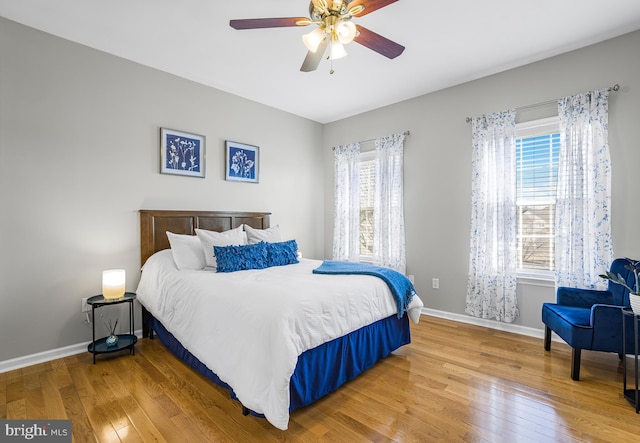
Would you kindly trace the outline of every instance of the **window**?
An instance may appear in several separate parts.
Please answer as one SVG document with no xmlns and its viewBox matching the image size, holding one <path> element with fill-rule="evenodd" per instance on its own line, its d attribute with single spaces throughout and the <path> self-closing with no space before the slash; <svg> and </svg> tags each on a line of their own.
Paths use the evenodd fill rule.
<svg viewBox="0 0 640 443">
<path fill-rule="evenodd" d="M 375 172 L 375 151 L 368 151 L 360 154 L 360 261 L 371 262 L 373 255 L 373 240 L 374 218 L 374 194 Z"/>
<path fill-rule="evenodd" d="M 335 202 L 333 252 L 333 259 L 356 262 L 360 261 L 369 262 L 375 265 L 388 267 L 400 273 L 406 273 L 405 236 L 403 202 L 403 154 L 405 134 L 393 134 L 370 141 L 375 141 L 375 150 L 361 151 L 360 146 L 363 142 L 347 144 L 335 148 Z"/>
<path fill-rule="evenodd" d="M 555 269 L 555 245 L 554 234 L 557 178 L 560 141 L 558 117 L 517 124 L 516 129 L 516 207 L 518 272 L 540 276 L 549 276 Z"/>
</svg>

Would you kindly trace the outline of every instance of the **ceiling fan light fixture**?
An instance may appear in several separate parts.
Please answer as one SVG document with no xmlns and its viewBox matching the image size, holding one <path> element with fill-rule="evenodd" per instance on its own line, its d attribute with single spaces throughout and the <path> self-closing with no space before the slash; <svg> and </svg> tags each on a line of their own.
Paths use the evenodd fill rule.
<svg viewBox="0 0 640 443">
<path fill-rule="evenodd" d="M 347 44 L 353 41 L 356 35 L 356 27 L 354 23 L 350 21 L 340 21 L 336 26 L 336 33 L 339 41 L 343 44 Z"/>
<path fill-rule="evenodd" d="M 307 48 L 310 51 L 314 53 L 316 52 L 321 42 L 326 38 L 325 31 L 319 27 L 318 27 L 309 33 L 302 36 L 303 43 Z"/>
<path fill-rule="evenodd" d="M 334 60 L 342 58 L 346 56 L 347 54 L 346 50 L 344 48 L 343 44 L 336 40 L 332 40 L 331 43 L 330 48 L 329 59 Z"/>
<path fill-rule="evenodd" d="M 321 60 L 326 57 L 331 60 L 339 59 L 348 55 L 343 45 L 353 41 L 390 59 L 394 59 L 404 52 L 405 47 L 360 25 L 356 25 L 350 20 L 363 16 L 394 3 L 399 0 L 309 0 L 309 17 L 282 17 L 235 19 L 228 21 L 231 27 L 238 30 L 270 28 L 316 25 L 318 27 L 302 37 L 303 42 L 308 51 L 300 70 L 305 73 L 316 70 Z M 332 68 L 329 73 L 334 73 Z"/>
</svg>

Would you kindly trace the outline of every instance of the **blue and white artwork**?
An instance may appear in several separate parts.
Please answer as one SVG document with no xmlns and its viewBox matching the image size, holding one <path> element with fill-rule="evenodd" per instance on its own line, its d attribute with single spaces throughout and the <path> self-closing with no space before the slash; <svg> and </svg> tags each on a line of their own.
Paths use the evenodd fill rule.
<svg viewBox="0 0 640 443">
<path fill-rule="evenodd" d="M 161 131 L 161 173 L 173 174 L 200 177 L 204 177 L 204 157 L 205 141 L 204 136 L 162 128 Z"/>
<path fill-rule="evenodd" d="M 201 149 L 199 140 L 194 139 L 171 134 L 166 135 L 167 162 L 166 167 L 170 169 L 177 169 L 185 171 L 200 172 L 200 155 Z"/>
<path fill-rule="evenodd" d="M 228 141 L 226 143 L 226 157 L 227 161 L 226 168 L 226 180 L 231 181 L 241 181 L 245 182 L 258 183 L 259 147 Z"/>
</svg>

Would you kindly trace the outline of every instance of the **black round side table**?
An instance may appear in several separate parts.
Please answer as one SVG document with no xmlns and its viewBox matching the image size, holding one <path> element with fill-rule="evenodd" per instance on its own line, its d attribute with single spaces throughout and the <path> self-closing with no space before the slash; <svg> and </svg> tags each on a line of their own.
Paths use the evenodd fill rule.
<svg viewBox="0 0 640 443">
<path fill-rule="evenodd" d="M 95 364 L 97 354 L 110 353 L 126 349 L 130 349 L 130 354 L 135 355 L 135 345 L 137 338 L 134 334 L 134 313 L 133 302 L 136 298 L 136 294 L 131 292 L 125 292 L 124 297 L 117 299 L 105 299 L 103 295 L 98 295 L 88 298 L 87 302 L 92 308 L 92 330 L 93 328 L 92 342 L 88 346 L 88 351 L 93 353 L 93 363 Z M 95 310 L 103 306 L 120 304 L 121 303 L 129 303 L 129 334 L 117 334 L 118 340 L 115 345 L 107 345 L 107 336 L 96 340 L 95 327 Z"/>
</svg>

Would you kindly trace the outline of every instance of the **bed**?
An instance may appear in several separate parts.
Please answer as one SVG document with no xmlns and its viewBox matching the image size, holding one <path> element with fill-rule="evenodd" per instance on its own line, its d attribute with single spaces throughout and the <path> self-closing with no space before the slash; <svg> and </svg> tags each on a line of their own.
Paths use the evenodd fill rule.
<svg viewBox="0 0 640 443">
<path fill-rule="evenodd" d="M 422 303 L 416 295 L 406 315 L 399 315 L 386 284 L 376 277 L 357 275 L 328 276 L 311 274 L 321 261 L 300 258 L 298 263 L 264 269 L 224 273 L 207 270 L 186 271 L 178 270 L 173 260 L 166 232 L 194 235 L 196 229 L 223 232 L 242 226 L 263 230 L 270 228 L 270 214 L 263 212 L 140 210 L 142 276 L 137 291 L 143 314 L 143 336 L 152 338 L 156 334 L 169 350 L 206 377 L 229 390 L 230 397 L 241 402 L 243 413 L 264 417 L 278 429 L 288 429 L 289 412 L 312 403 L 361 373 L 398 348 L 410 342 L 409 316 L 417 322 Z M 308 278 L 316 279 L 309 285 Z"/>
</svg>

